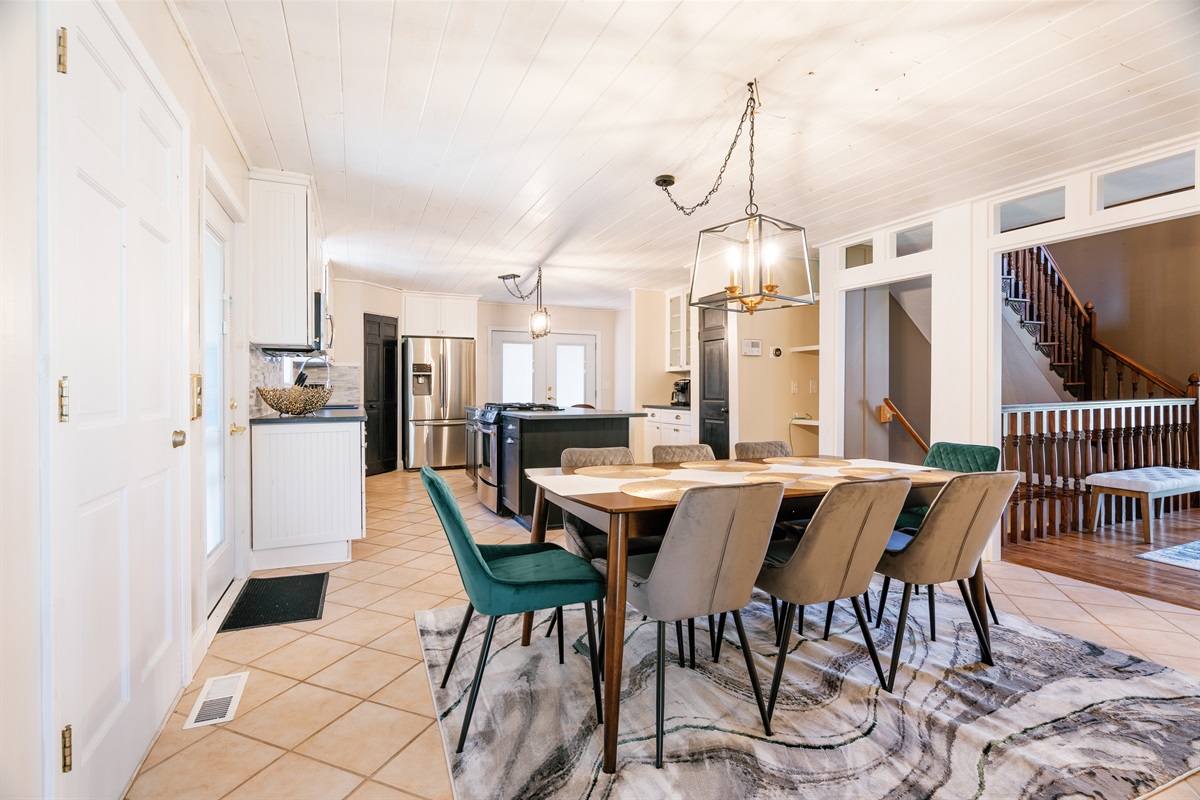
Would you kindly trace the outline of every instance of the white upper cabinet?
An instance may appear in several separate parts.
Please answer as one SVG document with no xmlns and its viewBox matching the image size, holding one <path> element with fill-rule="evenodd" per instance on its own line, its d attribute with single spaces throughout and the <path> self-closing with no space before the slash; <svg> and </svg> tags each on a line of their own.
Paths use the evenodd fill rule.
<svg viewBox="0 0 1200 800">
<path fill-rule="evenodd" d="M 403 310 L 401 324 L 402 336 L 426 336 L 475 338 L 477 326 L 477 298 L 459 295 L 450 295 L 405 291 L 403 298 Z"/>
<path fill-rule="evenodd" d="M 686 371 L 690 369 L 691 343 L 690 318 L 690 308 L 688 304 L 688 291 L 686 288 L 667 295 L 666 299 L 667 339 L 667 352 L 668 362 L 666 367 L 667 371 Z"/>
<path fill-rule="evenodd" d="M 323 289 L 324 267 L 309 189 L 305 176 L 291 176 L 286 180 L 250 179 L 250 341 L 263 346 L 307 348 L 314 344 L 314 293 Z"/>
</svg>

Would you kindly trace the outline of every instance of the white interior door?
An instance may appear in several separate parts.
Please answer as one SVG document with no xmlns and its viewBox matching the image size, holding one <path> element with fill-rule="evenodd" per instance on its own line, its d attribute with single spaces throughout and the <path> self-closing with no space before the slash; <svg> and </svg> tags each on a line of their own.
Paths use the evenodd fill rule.
<svg viewBox="0 0 1200 800">
<path fill-rule="evenodd" d="M 232 533 L 235 529 L 233 514 L 235 491 L 233 485 L 231 429 L 227 411 L 231 394 L 226 379 L 226 366 L 229 362 L 229 336 L 230 322 L 226 288 L 232 256 L 234 226 L 228 214 L 210 191 L 205 191 L 205 225 L 202 248 L 204 267 L 203 298 L 204 360 L 204 405 L 206 513 L 205 561 L 206 613 L 210 614 L 235 577 L 236 555 Z"/>
<path fill-rule="evenodd" d="M 527 332 L 495 330 L 491 332 L 489 361 L 491 394 L 499 402 L 546 403 L 566 407 L 578 404 L 597 405 L 597 337 L 593 334 L 573 334 L 553 333 L 534 341 Z"/>
<path fill-rule="evenodd" d="M 181 201 L 185 134 L 178 116 L 156 90 L 133 55 L 141 46 L 117 33 L 129 29 L 113 6 L 87 3 L 51 3 L 47 11 L 50 30 L 66 27 L 70 44 L 67 74 L 48 72 L 49 125 L 48 302 L 50 371 L 67 379 L 68 413 L 49 420 L 50 521 L 52 542 L 53 720 L 56 728 L 72 725 L 73 770 L 58 774 L 58 797 L 118 797 L 149 745 L 181 687 L 183 666 L 181 518 L 185 510 L 181 476 L 186 450 L 172 447 L 173 430 L 186 428 L 182 405 L 186 384 L 186 363 L 181 346 L 186 314 L 181 291 L 183 244 Z"/>
</svg>

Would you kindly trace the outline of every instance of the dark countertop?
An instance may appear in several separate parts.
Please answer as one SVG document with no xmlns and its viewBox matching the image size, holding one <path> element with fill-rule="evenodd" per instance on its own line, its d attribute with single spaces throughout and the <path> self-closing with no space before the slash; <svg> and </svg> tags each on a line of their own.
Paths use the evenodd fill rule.
<svg viewBox="0 0 1200 800">
<path fill-rule="evenodd" d="M 351 409 L 334 409 L 324 408 L 319 410 L 310 416 L 282 417 L 277 412 L 272 412 L 268 415 L 249 419 L 250 425 L 271 424 L 304 423 L 348 422 L 365 422 L 367 418 L 364 410 L 361 406 Z"/>
<path fill-rule="evenodd" d="M 646 413 L 574 408 L 568 408 L 558 411 L 503 411 L 500 416 L 525 420 L 547 420 L 588 418 L 593 419 L 646 417 Z"/>
<path fill-rule="evenodd" d="M 680 405 L 664 404 L 660 405 L 656 404 L 643 404 L 643 408 L 649 408 L 667 410 L 686 411 L 690 411 L 690 405 Z"/>
</svg>

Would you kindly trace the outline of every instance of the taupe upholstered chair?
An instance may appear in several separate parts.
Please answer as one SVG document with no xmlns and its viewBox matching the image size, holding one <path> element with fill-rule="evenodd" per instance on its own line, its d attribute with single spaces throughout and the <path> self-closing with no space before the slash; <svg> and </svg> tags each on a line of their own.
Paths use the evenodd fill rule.
<svg viewBox="0 0 1200 800">
<path fill-rule="evenodd" d="M 747 442 L 734 443 L 735 457 L 739 459 L 756 459 L 791 456 L 792 452 L 789 443 L 782 441 L 777 440 L 773 441 Z"/>
<path fill-rule="evenodd" d="M 690 444 L 688 445 L 655 445 L 652 449 L 652 459 L 654 463 L 679 463 L 693 461 L 715 460 L 715 456 L 711 447 L 706 444 Z"/>
<path fill-rule="evenodd" d="M 801 538 L 772 543 L 757 579 L 757 586 L 784 602 L 778 652 L 768 707 L 768 720 L 772 717 L 787 657 L 792 622 L 797 607 L 850 599 L 881 685 L 887 685 L 858 595 L 866 593 L 891 534 L 894 521 L 902 507 L 912 483 L 904 478 L 836 484 L 823 498 Z"/>
<path fill-rule="evenodd" d="M 957 582 L 981 645 L 985 661 L 991 663 L 991 652 L 964 581 L 974 574 L 988 540 L 999 521 L 1019 477 L 1019 472 L 1010 471 L 959 475 L 945 484 L 929 508 L 917 533 L 899 550 L 885 550 L 875 570 L 890 578 L 904 583 L 887 688 L 892 689 L 899 662 L 913 586 Z"/>
<path fill-rule="evenodd" d="M 764 557 L 783 493 L 782 484 L 744 484 L 740 485 L 696 487 L 685 492 L 672 517 L 659 552 L 629 557 L 627 602 L 657 622 L 656 767 L 662 767 L 665 673 L 665 622 L 732 612 L 765 732 L 770 735 L 769 719 L 739 610 L 747 604 Z"/>
</svg>

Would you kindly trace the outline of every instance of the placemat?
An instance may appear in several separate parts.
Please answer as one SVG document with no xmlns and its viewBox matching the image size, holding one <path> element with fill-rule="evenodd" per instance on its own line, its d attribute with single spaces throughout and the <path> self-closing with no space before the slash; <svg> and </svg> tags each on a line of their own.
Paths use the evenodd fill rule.
<svg viewBox="0 0 1200 800">
<path fill-rule="evenodd" d="M 719 460 L 717 461 L 698 461 L 684 462 L 680 464 L 680 468 L 720 472 L 759 472 L 768 470 L 770 467 L 766 464 L 733 460 Z"/>
<path fill-rule="evenodd" d="M 821 478 L 822 476 L 812 474 L 780 472 L 759 472 L 743 474 L 742 480 L 751 483 L 781 483 L 789 486 L 802 481 Z"/>
<path fill-rule="evenodd" d="M 764 459 L 764 462 L 771 464 L 786 464 L 810 467 L 846 467 L 850 466 L 851 462 L 845 460 L 828 458 L 795 456 L 789 457 L 772 457 Z"/>
<path fill-rule="evenodd" d="M 678 502 L 686 490 L 695 487 L 712 485 L 704 482 L 662 479 L 634 482 L 621 485 L 620 490 L 624 493 L 636 497 L 655 500 L 666 500 Z"/>
<path fill-rule="evenodd" d="M 669 475 L 671 471 L 660 468 L 642 465 L 597 465 L 575 468 L 574 474 L 594 477 L 609 478 L 654 478 Z"/>
</svg>

